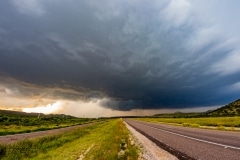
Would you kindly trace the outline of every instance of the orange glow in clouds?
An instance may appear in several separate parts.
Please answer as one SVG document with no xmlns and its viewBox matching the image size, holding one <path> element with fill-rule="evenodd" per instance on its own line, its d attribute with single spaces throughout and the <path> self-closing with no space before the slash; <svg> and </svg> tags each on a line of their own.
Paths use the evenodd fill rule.
<svg viewBox="0 0 240 160">
<path fill-rule="evenodd" d="M 57 111 L 61 108 L 61 102 L 54 102 L 56 103 L 45 105 L 47 106 L 40 106 L 32 108 L 23 108 L 22 111 L 25 112 L 30 113 L 32 112 L 37 113 L 41 113 L 48 114 L 53 113 Z"/>
</svg>

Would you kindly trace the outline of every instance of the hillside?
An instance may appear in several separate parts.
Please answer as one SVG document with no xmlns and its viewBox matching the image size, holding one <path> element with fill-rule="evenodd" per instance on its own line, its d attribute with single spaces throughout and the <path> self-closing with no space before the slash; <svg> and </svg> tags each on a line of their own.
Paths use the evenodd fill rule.
<svg viewBox="0 0 240 160">
<path fill-rule="evenodd" d="M 42 117 L 47 118 L 52 117 L 50 118 L 55 117 L 61 117 L 76 118 L 74 117 L 69 115 L 59 114 L 51 114 L 35 113 L 28 113 L 19 111 L 5 110 L 0 110 L 0 116 L 4 116 L 5 114 L 5 116 L 14 117 Z"/>
<path fill-rule="evenodd" d="M 32 113 L 28 113 L 16 111 L 2 110 L 0 110 L 0 136 L 13 134 L 24 133 L 54 129 L 67 127 L 77 125 L 100 121 L 99 119 L 87 118 L 79 118 L 68 115 L 60 114 L 52 114 Z"/>
<path fill-rule="evenodd" d="M 215 110 L 211 111 L 210 110 L 207 114 L 210 116 L 240 116 L 240 99 L 239 99 L 231 103 L 229 103 L 229 104 Z"/>
<path fill-rule="evenodd" d="M 189 113 L 177 112 L 173 113 L 159 114 L 153 115 L 153 117 L 170 118 L 189 118 L 206 117 L 213 117 L 230 116 L 240 116 L 240 99 L 239 99 L 235 101 L 217 109 L 208 111 L 206 112 L 197 112 Z"/>
<path fill-rule="evenodd" d="M 174 112 L 176 113 L 171 113 L 159 114 L 153 115 L 154 117 L 169 118 L 194 118 L 201 117 L 205 117 L 207 116 L 206 112 L 193 112 L 189 113 L 188 111 L 188 113 L 180 112 Z"/>
<path fill-rule="evenodd" d="M 5 115 L 10 116 L 16 116 L 14 117 L 19 116 L 26 116 L 35 117 L 39 115 L 40 114 L 40 116 L 44 116 L 45 115 L 41 113 L 28 113 L 19 111 L 5 110 L 0 110 L 0 114 L 1 116 Z"/>
<path fill-rule="evenodd" d="M 68 115 L 60 114 L 45 114 L 47 115 L 40 113 L 27 113 L 18 111 L 0 110 L 0 125 L 16 125 L 27 126 L 46 125 L 51 125 L 53 124 L 58 126 L 61 124 L 68 125 L 77 124 L 83 121 L 89 121 L 92 119 L 83 118 L 79 118 Z"/>
</svg>

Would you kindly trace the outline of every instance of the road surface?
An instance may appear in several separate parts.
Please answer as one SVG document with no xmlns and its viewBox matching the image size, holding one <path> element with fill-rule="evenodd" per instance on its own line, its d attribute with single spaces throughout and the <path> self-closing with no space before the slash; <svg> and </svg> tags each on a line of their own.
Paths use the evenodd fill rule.
<svg viewBox="0 0 240 160">
<path fill-rule="evenodd" d="M 141 133 L 146 136 L 153 141 L 159 146 L 177 157 L 181 160 L 240 160 L 240 133 L 238 132 L 222 131 L 202 129 L 194 128 L 190 128 L 161 124 L 139 121 L 128 119 L 124 119 L 124 121 Z"/>
</svg>

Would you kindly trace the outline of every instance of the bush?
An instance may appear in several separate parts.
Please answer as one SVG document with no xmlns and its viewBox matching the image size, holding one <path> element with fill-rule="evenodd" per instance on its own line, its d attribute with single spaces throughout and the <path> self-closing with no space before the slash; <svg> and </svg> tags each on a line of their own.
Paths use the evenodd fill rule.
<svg viewBox="0 0 240 160">
<path fill-rule="evenodd" d="M 219 127 L 218 125 L 218 129 L 221 130 L 225 130 L 226 129 L 225 126 L 220 125 Z"/>
<path fill-rule="evenodd" d="M 181 124 L 185 127 L 187 127 L 192 126 L 188 123 L 183 123 Z"/>
</svg>

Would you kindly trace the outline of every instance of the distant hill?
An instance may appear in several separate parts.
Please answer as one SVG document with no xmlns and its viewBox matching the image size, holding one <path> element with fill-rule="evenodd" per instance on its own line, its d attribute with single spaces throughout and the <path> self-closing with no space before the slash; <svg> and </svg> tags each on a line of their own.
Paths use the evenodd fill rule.
<svg viewBox="0 0 240 160">
<path fill-rule="evenodd" d="M 213 117 L 230 116 L 240 116 L 240 99 L 239 99 L 235 101 L 226 105 L 215 110 L 211 110 L 206 112 L 198 112 L 188 113 L 178 112 L 166 114 L 159 114 L 153 115 L 153 117 L 170 118 L 188 118 L 205 117 Z"/>
<path fill-rule="evenodd" d="M 205 117 L 207 116 L 206 112 L 193 112 L 189 113 L 179 112 L 176 112 L 174 113 L 157 114 L 152 116 L 154 117 L 169 118 L 194 118 L 201 117 Z"/>
<path fill-rule="evenodd" d="M 4 110 L 0 110 L 0 116 L 7 115 L 5 116 L 16 117 L 20 117 L 24 116 L 29 117 L 39 117 L 37 116 L 46 118 L 49 117 L 63 117 L 63 116 L 71 118 L 76 118 L 74 117 L 69 115 L 59 114 L 51 114 L 35 113 L 29 113 L 18 111 Z"/>
<path fill-rule="evenodd" d="M 44 116 L 45 115 L 41 113 L 28 113 L 19 111 L 5 110 L 0 110 L 0 115 L 16 116 L 33 116 L 34 117 L 39 115 L 40 114 L 40 116 Z"/>
<path fill-rule="evenodd" d="M 237 100 L 222 107 L 212 111 L 207 112 L 207 115 L 212 116 L 240 116 L 240 99 Z"/>
</svg>

